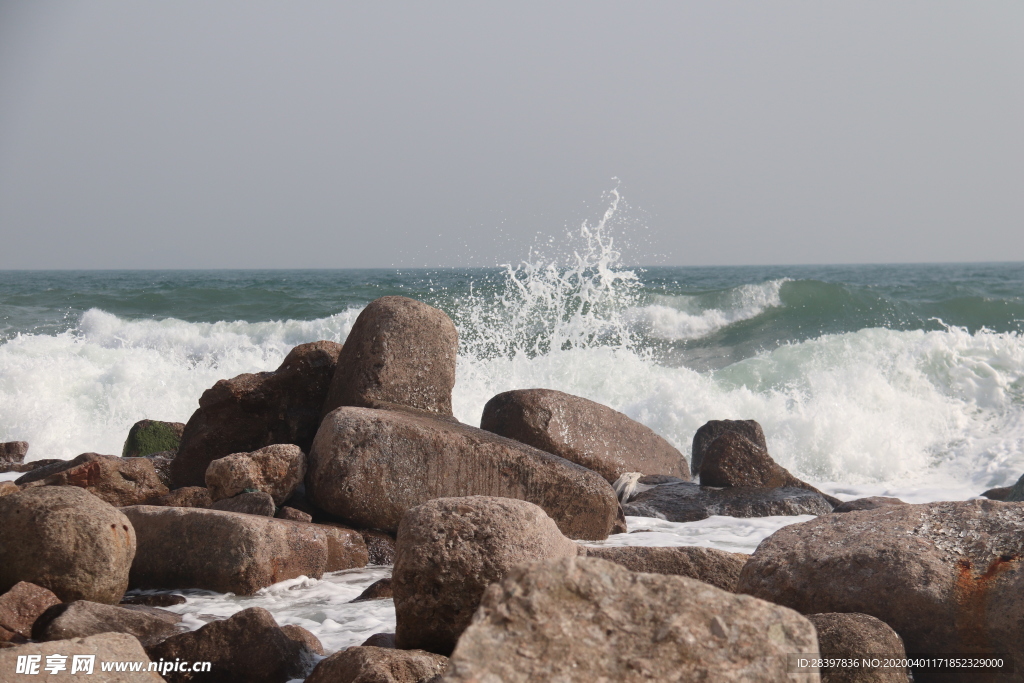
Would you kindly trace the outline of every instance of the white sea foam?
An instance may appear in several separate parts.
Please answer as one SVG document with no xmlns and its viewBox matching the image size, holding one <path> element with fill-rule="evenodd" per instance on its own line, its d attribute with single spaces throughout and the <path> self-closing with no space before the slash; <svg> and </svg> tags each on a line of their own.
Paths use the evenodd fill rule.
<svg viewBox="0 0 1024 683">
<path fill-rule="evenodd" d="M 779 279 L 757 284 L 743 285 L 713 297 L 699 295 L 683 296 L 657 296 L 647 305 L 628 308 L 625 318 L 645 332 L 655 338 L 671 341 L 689 340 L 703 338 L 735 323 L 755 318 L 770 308 L 781 306 L 780 290 L 786 279 Z"/>
</svg>

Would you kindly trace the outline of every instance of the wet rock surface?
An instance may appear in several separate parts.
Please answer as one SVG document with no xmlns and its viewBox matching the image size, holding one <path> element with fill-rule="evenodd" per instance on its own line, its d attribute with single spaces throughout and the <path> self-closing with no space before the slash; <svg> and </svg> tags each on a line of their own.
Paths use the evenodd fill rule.
<svg viewBox="0 0 1024 683">
<path fill-rule="evenodd" d="M 691 449 L 690 471 L 695 476 L 700 474 L 705 452 L 707 448 L 713 441 L 726 432 L 734 432 L 748 439 L 756 446 L 767 451 L 766 439 L 762 427 L 754 420 L 711 420 L 697 430 L 693 439 Z"/>
<path fill-rule="evenodd" d="M 780 488 L 772 489 L 750 488 L 718 488 L 702 486 L 693 483 L 663 484 L 644 491 L 622 506 L 626 516 L 654 517 L 674 522 L 688 522 L 701 520 L 713 515 L 723 515 L 735 517 L 759 517 L 779 515 L 820 515 L 830 513 L 833 509 L 831 504 L 819 494 L 802 488 Z"/>
</svg>

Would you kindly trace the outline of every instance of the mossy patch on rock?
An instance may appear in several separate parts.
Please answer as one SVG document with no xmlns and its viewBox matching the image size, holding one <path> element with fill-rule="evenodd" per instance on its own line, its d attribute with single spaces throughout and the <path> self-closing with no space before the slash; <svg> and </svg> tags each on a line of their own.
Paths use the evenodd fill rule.
<svg viewBox="0 0 1024 683">
<path fill-rule="evenodd" d="M 122 457 L 136 457 L 145 456 L 165 451 L 177 451 L 185 425 L 183 423 L 167 422 L 146 419 L 135 423 L 130 430 L 122 451 Z"/>
</svg>

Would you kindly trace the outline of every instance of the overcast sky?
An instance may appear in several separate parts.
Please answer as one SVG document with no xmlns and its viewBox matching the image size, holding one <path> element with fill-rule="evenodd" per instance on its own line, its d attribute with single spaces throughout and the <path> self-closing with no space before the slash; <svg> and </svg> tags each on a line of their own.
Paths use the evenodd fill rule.
<svg viewBox="0 0 1024 683">
<path fill-rule="evenodd" d="M 0 0 L 0 268 L 254 268 L 491 265 L 521 258 L 537 234 L 558 234 L 603 210 L 602 195 L 618 183 L 641 246 L 628 258 L 638 262 L 686 265 L 1024 260 L 1024 2 L 819 2 L 455 2 L 407 3 L 200 1 L 148 2 Z"/>
</svg>

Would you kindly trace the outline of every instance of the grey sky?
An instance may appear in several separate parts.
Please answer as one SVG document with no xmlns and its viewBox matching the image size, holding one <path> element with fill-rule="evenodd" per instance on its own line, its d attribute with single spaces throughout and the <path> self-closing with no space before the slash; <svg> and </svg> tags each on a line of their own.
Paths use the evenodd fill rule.
<svg viewBox="0 0 1024 683">
<path fill-rule="evenodd" d="M 362 3 L 185 1 L 165 2 L 0 2 L 0 268 L 322 267 L 484 265 L 519 259 L 537 232 L 557 233 L 602 210 L 601 196 L 618 178 L 632 218 L 646 225 L 633 261 L 684 265 L 709 264 L 1024 260 L 1024 2 L 668 2 Z"/>
</svg>

